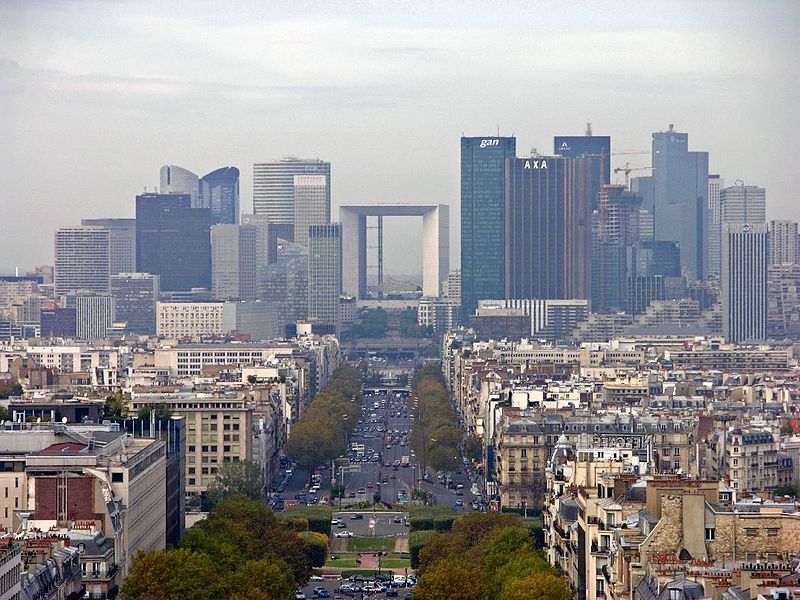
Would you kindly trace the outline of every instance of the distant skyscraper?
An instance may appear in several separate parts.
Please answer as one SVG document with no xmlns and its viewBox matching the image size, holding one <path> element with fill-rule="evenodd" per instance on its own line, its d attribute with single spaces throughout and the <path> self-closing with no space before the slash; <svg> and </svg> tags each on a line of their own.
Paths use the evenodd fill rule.
<svg viewBox="0 0 800 600">
<path fill-rule="evenodd" d="M 239 170 L 234 167 L 223 167 L 204 176 L 199 182 L 199 197 L 197 207 L 210 209 L 211 217 L 211 224 L 237 224 L 239 219 Z"/>
<path fill-rule="evenodd" d="M 650 240 L 638 242 L 627 248 L 626 254 L 627 288 L 627 297 L 626 312 L 637 314 L 643 312 L 652 301 L 670 299 L 682 294 L 670 293 L 677 288 L 681 290 L 683 281 L 681 277 L 680 262 L 680 252 L 676 242 L 668 241 L 654 241 Z"/>
<path fill-rule="evenodd" d="M 82 219 L 81 224 L 85 226 L 101 227 L 110 231 L 111 256 L 110 261 L 110 271 L 112 275 L 125 272 L 134 272 L 136 268 L 136 219 L 120 218 L 110 219 Z"/>
<path fill-rule="evenodd" d="M 76 309 L 73 307 L 56 307 L 41 308 L 40 324 L 41 322 L 41 337 L 46 338 L 54 338 L 58 337 L 71 338 L 75 337 L 76 333 Z"/>
<path fill-rule="evenodd" d="M 797 260 L 797 254 L 798 226 L 797 222 L 786 220 L 771 220 L 769 230 L 769 262 L 770 266 L 784 264 L 794 264 Z"/>
<path fill-rule="evenodd" d="M 461 228 L 462 320 L 466 323 L 477 307 L 480 299 L 504 297 L 505 275 L 505 161 L 515 157 L 516 141 L 515 137 L 461 137 Z"/>
<path fill-rule="evenodd" d="M 310 225 L 330 223 L 330 215 L 331 209 L 329 200 L 331 196 L 328 192 L 327 179 L 324 175 L 294 175 L 294 215 L 293 219 L 294 227 L 294 243 L 308 246 L 308 233 Z"/>
<path fill-rule="evenodd" d="M 309 229 L 308 290 L 308 319 L 338 325 L 340 314 L 339 300 L 342 293 L 342 246 L 341 223 L 324 225 L 311 225 Z"/>
<path fill-rule="evenodd" d="M 707 254 L 707 269 L 706 275 L 719 275 L 721 270 L 721 234 L 722 218 L 721 191 L 724 186 L 724 181 L 716 174 L 709 174 L 708 179 L 708 225 L 706 250 Z"/>
<path fill-rule="evenodd" d="M 680 249 L 683 272 L 691 278 L 702 279 L 705 275 L 705 251 L 707 222 L 708 188 L 708 152 L 688 152 L 688 134 L 676 132 L 671 125 L 668 131 L 653 133 L 652 156 L 654 170 L 655 240 L 677 241 Z"/>
<path fill-rule="evenodd" d="M 308 248 L 289 242 L 282 242 L 280 247 L 276 247 L 276 262 L 268 265 L 264 272 L 259 274 L 259 295 L 262 300 L 275 304 L 278 311 L 278 323 L 282 330 L 288 325 L 307 318 L 308 310 Z"/>
<path fill-rule="evenodd" d="M 733 343 L 765 340 L 767 331 L 768 289 L 767 268 L 768 256 L 767 245 L 768 231 L 765 223 L 724 223 L 722 230 L 722 265 L 721 284 L 723 331 L 726 340 Z"/>
<path fill-rule="evenodd" d="M 639 194 L 628 191 L 623 185 L 603 185 L 599 197 L 593 267 L 592 312 L 623 311 L 627 300 L 626 292 L 627 280 L 626 258 L 627 248 L 640 240 L 639 221 L 642 198 Z"/>
<path fill-rule="evenodd" d="M 161 167 L 160 174 L 160 187 L 159 192 L 162 194 L 188 194 L 191 198 L 191 207 L 198 207 L 199 179 L 197 175 L 187 169 L 174 165 L 166 165 Z"/>
<path fill-rule="evenodd" d="M 764 188 L 753 186 L 736 185 L 730 187 L 722 188 L 720 192 L 721 220 L 722 224 L 766 223 L 766 192 Z"/>
<path fill-rule="evenodd" d="M 158 276 L 145 273 L 123 273 L 111 276 L 111 294 L 115 303 L 115 321 L 125 323 L 125 330 L 131 333 L 147 335 L 154 335 L 156 330 L 156 304 L 158 300 L 160 288 Z"/>
<path fill-rule="evenodd" d="M 590 129 L 585 136 L 554 136 L 554 154 L 570 158 L 589 157 L 593 158 L 592 165 L 591 181 L 592 197 L 592 209 L 596 209 L 598 205 L 597 195 L 601 190 L 603 184 L 610 184 L 611 166 L 611 141 L 610 136 L 593 136 Z"/>
<path fill-rule="evenodd" d="M 271 223 L 280 224 L 292 224 L 294 217 L 294 175 L 323 175 L 327 177 L 326 204 L 330 206 L 330 192 L 331 174 L 330 163 L 315 159 L 301 159 L 294 157 L 288 157 L 281 160 L 254 164 L 253 203 L 254 213 L 267 215 Z"/>
<path fill-rule="evenodd" d="M 104 228 L 84 226 L 61 228 L 55 232 L 55 265 L 54 274 L 55 294 L 59 296 L 78 291 L 88 291 L 104 293 L 109 292 L 111 250 L 110 231 Z"/>
<path fill-rule="evenodd" d="M 67 307 L 75 309 L 76 332 L 75 337 L 81 340 L 90 341 L 106 337 L 108 330 L 114 321 L 114 299 L 108 294 L 97 294 L 81 292 L 74 294 L 68 294 L 64 299 Z"/>
<path fill-rule="evenodd" d="M 210 209 L 191 208 L 191 197 L 187 194 L 157 194 L 149 193 L 136 196 L 137 254 L 137 271 L 159 275 L 161 291 L 186 291 L 196 288 L 211 289 Z"/>
<path fill-rule="evenodd" d="M 591 299 L 592 234 L 591 227 L 591 158 L 566 158 L 558 157 L 512 158 L 506 161 L 505 196 L 505 299 Z"/>
<path fill-rule="evenodd" d="M 257 295 L 257 227 L 253 225 L 241 225 L 219 224 L 211 227 L 212 265 L 212 288 L 215 299 L 255 300 Z"/>
</svg>

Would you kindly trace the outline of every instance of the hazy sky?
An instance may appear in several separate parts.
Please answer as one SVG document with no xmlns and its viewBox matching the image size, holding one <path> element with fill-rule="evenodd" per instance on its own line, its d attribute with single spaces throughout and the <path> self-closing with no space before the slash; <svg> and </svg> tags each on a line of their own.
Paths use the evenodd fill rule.
<svg viewBox="0 0 800 600">
<path fill-rule="evenodd" d="M 711 168 L 732 184 L 737 179 L 767 187 L 768 216 L 800 219 L 798 191 L 800 1 L 720 2 L 311 2 L 38 2 L 2 0 L 0 12 L 0 268 L 52 263 L 53 230 L 86 217 L 133 217 L 134 195 L 157 184 L 160 165 L 179 164 L 201 175 L 226 164 L 240 167 L 242 210 L 252 208 L 252 163 L 289 154 L 331 160 L 334 218 L 339 204 L 377 202 L 448 203 L 451 207 L 451 267 L 459 264 L 459 136 L 516 133 L 518 153 L 552 151 L 553 134 L 582 134 L 588 120 L 597 134 L 611 134 L 613 150 L 650 150 L 650 134 L 671 124 L 689 134 L 690 150 L 709 150 Z M 388 272 L 413 273 L 419 259 L 418 228 L 387 220 L 386 267 Z M 649 166 L 649 155 L 614 156 L 614 165 Z"/>
</svg>

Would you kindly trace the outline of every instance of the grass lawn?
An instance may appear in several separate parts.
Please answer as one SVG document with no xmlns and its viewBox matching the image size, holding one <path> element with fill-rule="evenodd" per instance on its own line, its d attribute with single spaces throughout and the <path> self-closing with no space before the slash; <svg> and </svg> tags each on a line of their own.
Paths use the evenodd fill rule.
<svg viewBox="0 0 800 600">
<path fill-rule="evenodd" d="M 339 558 L 335 560 L 330 560 L 326 561 L 325 566 L 327 567 L 350 568 L 356 568 L 359 566 L 357 561 L 355 557 L 353 558 Z"/>
<path fill-rule="evenodd" d="M 381 566 L 384 568 L 410 568 L 410 560 L 396 559 L 389 558 L 391 559 L 381 559 Z"/>
<path fill-rule="evenodd" d="M 368 538 L 357 537 L 348 539 L 348 552 L 373 552 L 394 550 L 395 542 L 394 538 Z"/>
</svg>

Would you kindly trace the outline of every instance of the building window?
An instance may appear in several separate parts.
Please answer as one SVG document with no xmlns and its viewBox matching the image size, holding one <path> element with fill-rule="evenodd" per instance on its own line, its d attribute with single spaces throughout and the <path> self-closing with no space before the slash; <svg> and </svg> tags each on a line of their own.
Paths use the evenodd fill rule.
<svg viewBox="0 0 800 600">
<path fill-rule="evenodd" d="M 753 537 L 758 535 L 758 529 L 756 528 L 745 528 L 745 535 Z"/>
<path fill-rule="evenodd" d="M 124 473 L 120 472 L 113 472 L 112 475 L 112 482 L 114 482 L 119 483 L 124 482 Z"/>
<path fill-rule="evenodd" d="M 713 527 L 706 527 L 705 530 L 705 540 L 708 541 L 714 541 L 715 539 L 715 528 Z"/>
</svg>

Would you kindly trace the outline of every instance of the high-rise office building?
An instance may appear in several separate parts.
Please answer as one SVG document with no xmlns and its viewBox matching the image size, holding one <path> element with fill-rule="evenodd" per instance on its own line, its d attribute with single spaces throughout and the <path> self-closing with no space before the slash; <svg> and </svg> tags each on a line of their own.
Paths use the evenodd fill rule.
<svg viewBox="0 0 800 600">
<path fill-rule="evenodd" d="M 505 194 L 505 299 L 591 299 L 592 234 L 591 227 L 591 174 L 592 158 L 566 158 L 556 157 L 515 158 L 506 161 Z"/>
<path fill-rule="evenodd" d="M 294 175 L 294 215 L 293 219 L 294 231 L 294 243 L 308 246 L 308 233 L 310 225 L 330 223 L 330 215 L 331 209 L 329 201 L 330 197 L 328 191 L 327 178 L 323 175 Z"/>
<path fill-rule="evenodd" d="M 800 339 L 800 264 L 792 262 L 788 263 L 775 263 L 768 268 L 768 313 L 767 334 L 769 339 L 782 339 L 789 338 L 795 340 Z"/>
<path fill-rule="evenodd" d="M 160 288 L 158 274 L 135 273 L 123 273 L 111 276 L 111 294 L 115 303 L 115 321 L 125 323 L 125 332 L 146 335 L 154 335 L 156 330 L 156 305 L 158 301 Z"/>
<path fill-rule="evenodd" d="M 78 292 L 64 297 L 66 308 L 75 308 L 75 337 L 80 340 L 90 341 L 106 337 L 108 330 L 114 322 L 114 300 L 110 294 L 97 294 L 86 292 Z"/>
<path fill-rule="evenodd" d="M 110 269 L 111 275 L 124 272 L 134 272 L 136 267 L 136 219 L 120 218 L 111 218 L 109 219 L 82 219 L 81 226 L 101 227 L 110 230 Z"/>
<path fill-rule="evenodd" d="M 461 137 L 461 231 L 462 319 L 465 324 L 478 306 L 478 300 L 485 298 L 499 298 L 504 296 L 505 282 L 505 161 L 515 157 L 516 147 L 516 137 Z"/>
<path fill-rule="evenodd" d="M 708 223 L 706 251 L 707 255 L 706 272 L 706 276 L 713 275 L 719 275 L 721 268 L 721 236 L 722 216 L 721 191 L 724 186 L 724 182 L 718 174 L 708 174 L 708 200 L 707 213 Z"/>
<path fill-rule="evenodd" d="M 211 289 L 210 211 L 206 208 L 191 208 L 191 197 L 187 194 L 160 194 L 148 193 L 136 196 L 137 258 L 137 271 L 159 275 L 161 291 L 186 291 L 196 288 Z"/>
<path fill-rule="evenodd" d="M 239 219 L 239 169 L 234 167 L 223 167 L 206 175 L 199 180 L 197 208 L 209 208 L 211 215 L 211 224 L 237 224 Z"/>
<path fill-rule="evenodd" d="M 668 131 L 653 133 L 652 150 L 652 162 L 654 169 L 655 240 L 677 241 L 680 249 L 683 273 L 692 279 L 702 279 L 705 275 L 708 192 L 708 152 L 688 152 L 688 134 L 675 132 L 671 124 Z"/>
<path fill-rule="evenodd" d="M 760 341 L 766 339 L 768 302 L 767 295 L 768 288 L 767 269 L 768 255 L 767 246 L 768 232 L 766 223 L 724 223 L 722 230 L 722 264 L 721 283 L 723 334 L 727 341 L 734 343 L 750 341 Z"/>
<path fill-rule="evenodd" d="M 252 225 L 217 224 L 211 227 L 212 264 L 212 290 L 215 299 L 255 300 L 257 296 L 257 227 Z"/>
<path fill-rule="evenodd" d="M 786 220 L 771 220 L 769 228 L 769 262 L 770 266 L 784 264 L 793 264 L 797 262 L 798 243 L 798 226 L 797 222 Z"/>
<path fill-rule="evenodd" d="M 643 312 L 652 301 L 677 298 L 683 295 L 683 281 L 680 268 L 680 252 L 676 242 L 647 240 L 636 243 L 626 249 L 627 295 L 626 312 L 637 314 Z"/>
<path fill-rule="evenodd" d="M 191 198 L 191 207 L 198 207 L 199 185 L 199 179 L 197 175 L 187 169 L 174 165 L 166 165 L 161 167 L 160 172 L 160 185 L 159 192 L 162 194 L 188 194 Z"/>
<path fill-rule="evenodd" d="M 294 176 L 299 175 L 325 175 L 327 180 L 326 203 L 330 207 L 331 172 L 330 163 L 317 159 L 302 159 L 295 157 L 287 157 L 280 160 L 254 164 L 253 197 L 253 208 L 255 214 L 264 214 L 269 217 L 270 223 L 281 224 L 292 224 L 294 217 Z"/>
<path fill-rule="evenodd" d="M 310 225 L 309 230 L 308 288 L 308 319 L 336 325 L 338 329 L 340 313 L 340 297 L 342 293 L 342 245 L 341 224 L 336 223 L 325 225 Z"/>
<path fill-rule="evenodd" d="M 736 185 L 720 189 L 721 220 L 722 224 L 766 223 L 766 189 L 755 186 Z"/>
<path fill-rule="evenodd" d="M 89 291 L 103 293 L 108 293 L 110 282 L 111 238 L 108 228 L 82 226 L 61 228 L 55 232 L 55 261 L 54 276 L 55 294 L 59 296 L 78 291 Z"/>
<path fill-rule="evenodd" d="M 41 309 L 40 321 L 41 337 L 46 338 L 54 338 L 58 337 L 71 338 L 75 337 L 76 333 L 76 309 L 73 307 L 65 307 L 54 306 Z"/>
<path fill-rule="evenodd" d="M 611 167 L 611 141 L 610 136 L 593 136 L 589 127 L 585 136 L 554 136 L 554 154 L 570 158 L 588 157 L 593 159 L 591 170 L 592 210 L 598 208 L 598 197 L 603 185 L 610 185 Z"/>
<path fill-rule="evenodd" d="M 277 307 L 277 321 L 280 328 L 284 331 L 286 326 L 307 318 L 308 308 L 308 248 L 289 242 L 283 242 L 276 249 L 276 261 L 265 268 L 263 272 L 259 272 L 259 295 L 262 300 L 272 303 Z"/>
<path fill-rule="evenodd" d="M 623 311 L 627 300 L 626 292 L 627 282 L 626 257 L 628 248 L 640 240 L 639 228 L 640 210 L 642 199 L 640 195 L 629 191 L 623 185 L 603 185 L 599 194 L 595 240 L 593 248 L 592 301 L 592 311 L 597 312 Z"/>
</svg>

